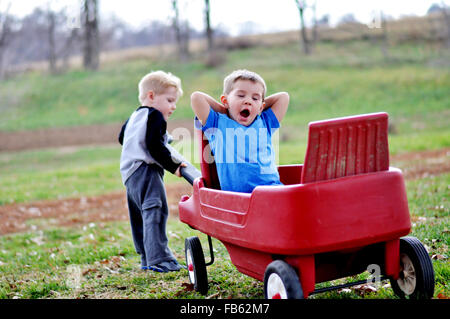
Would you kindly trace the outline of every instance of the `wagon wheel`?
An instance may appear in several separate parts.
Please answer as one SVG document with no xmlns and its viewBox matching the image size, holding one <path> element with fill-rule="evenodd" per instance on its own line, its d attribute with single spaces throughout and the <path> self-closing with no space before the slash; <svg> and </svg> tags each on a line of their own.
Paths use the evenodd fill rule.
<svg viewBox="0 0 450 319">
<path fill-rule="evenodd" d="M 200 241 L 198 237 L 193 236 L 186 239 L 185 242 L 185 246 L 186 264 L 188 268 L 189 280 L 194 285 L 194 289 L 200 293 L 204 295 L 208 292 L 208 284 L 207 273 L 204 256 Z"/>
<path fill-rule="evenodd" d="M 264 277 L 264 293 L 266 299 L 303 299 L 303 291 L 298 277 L 293 267 L 281 260 L 277 260 L 272 262 L 267 266 Z"/>
<path fill-rule="evenodd" d="M 434 272 L 431 260 L 425 248 L 417 238 L 413 237 L 405 237 L 400 239 L 400 275 L 398 280 L 390 279 L 391 286 L 395 294 L 402 298 L 408 297 L 412 299 L 428 299 L 433 297 L 434 291 Z"/>
</svg>

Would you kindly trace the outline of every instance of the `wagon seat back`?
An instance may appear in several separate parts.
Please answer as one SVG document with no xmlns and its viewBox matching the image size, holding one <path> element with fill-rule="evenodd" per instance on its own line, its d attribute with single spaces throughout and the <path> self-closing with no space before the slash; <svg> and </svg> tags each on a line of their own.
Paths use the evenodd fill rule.
<svg viewBox="0 0 450 319">
<path fill-rule="evenodd" d="M 388 113 L 373 113 L 355 116 L 339 118 L 309 123 L 309 136 L 304 165 L 302 172 L 301 183 L 308 183 L 373 172 L 389 170 L 388 127 Z"/>
<path fill-rule="evenodd" d="M 201 130 L 196 129 L 197 138 L 199 142 L 200 162 L 200 166 L 203 180 L 206 187 L 216 189 L 220 189 L 220 184 L 215 163 L 214 157 L 212 153 L 210 148 L 209 141 Z"/>
</svg>

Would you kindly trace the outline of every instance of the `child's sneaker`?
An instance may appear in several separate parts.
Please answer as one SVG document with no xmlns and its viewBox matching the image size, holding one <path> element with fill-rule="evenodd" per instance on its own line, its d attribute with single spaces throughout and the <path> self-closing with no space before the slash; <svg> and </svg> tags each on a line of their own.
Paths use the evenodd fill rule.
<svg viewBox="0 0 450 319">
<path fill-rule="evenodd" d="M 159 265 L 161 264 L 156 264 L 158 265 L 147 266 L 147 270 L 152 270 L 152 271 L 164 273 L 170 271 L 166 268 Z"/>
<path fill-rule="evenodd" d="M 181 269 L 186 268 L 178 263 L 179 262 L 173 261 L 164 261 L 166 262 L 162 262 L 156 265 L 149 266 L 147 267 L 150 271 L 151 270 L 158 272 L 163 272 L 178 271 Z"/>
</svg>

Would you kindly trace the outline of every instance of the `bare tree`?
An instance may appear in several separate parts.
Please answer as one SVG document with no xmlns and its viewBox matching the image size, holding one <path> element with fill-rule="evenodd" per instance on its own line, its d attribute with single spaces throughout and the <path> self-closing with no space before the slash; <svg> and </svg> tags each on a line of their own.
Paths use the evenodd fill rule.
<svg viewBox="0 0 450 319">
<path fill-rule="evenodd" d="M 98 16 L 98 0 L 84 0 L 83 16 L 82 21 L 84 28 L 84 37 L 83 60 L 83 64 L 86 69 L 94 70 L 98 69 L 99 64 L 100 44 L 99 39 Z"/>
<path fill-rule="evenodd" d="M 5 52 L 9 43 L 11 39 L 12 30 L 11 29 L 11 20 L 9 14 L 9 10 L 11 6 L 11 3 L 8 3 L 8 5 L 3 15 L 0 11 L 0 80 L 3 79 L 5 70 L 4 69 L 4 58 Z"/>
<path fill-rule="evenodd" d="M 444 16 L 444 20 L 446 25 L 447 33 L 446 40 L 445 40 L 447 48 L 449 48 L 450 50 L 450 16 L 448 6 L 442 1 L 441 9 Z"/>
<path fill-rule="evenodd" d="M 68 69 L 69 67 L 69 59 L 70 55 L 74 53 L 74 44 L 81 42 L 80 39 L 80 35 L 77 28 L 73 28 L 70 33 L 70 34 L 66 39 L 64 43 L 64 45 L 60 53 L 62 60 L 62 69 L 63 71 Z"/>
<path fill-rule="evenodd" d="M 317 1 L 316 0 L 312 6 L 313 14 L 313 31 L 312 42 L 315 46 L 315 44 L 318 40 L 318 24 L 316 10 Z"/>
<path fill-rule="evenodd" d="M 308 55 L 310 54 L 311 50 L 310 51 L 309 41 L 307 37 L 307 34 L 304 21 L 304 11 L 306 7 L 306 2 L 301 0 L 295 0 L 295 2 L 299 11 L 300 18 L 301 28 L 300 32 L 302 41 L 302 46 L 305 54 Z"/>
<path fill-rule="evenodd" d="M 381 38 L 381 49 L 384 59 L 389 59 L 389 50 L 388 52 L 389 46 L 388 39 L 387 24 L 387 20 L 383 13 L 383 12 L 380 11 L 381 28 L 382 33 Z"/>
<path fill-rule="evenodd" d="M 55 27 L 56 21 L 55 14 L 51 9 L 49 4 L 47 13 L 48 25 L 48 54 L 49 70 L 51 74 L 57 73 L 56 72 L 56 63 L 57 57 L 56 58 L 55 36 Z"/>
<path fill-rule="evenodd" d="M 175 33 L 176 42 L 180 59 L 185 60 L 189 57 L 189 25 L 187 21 L 181 22 L 179 12 L 179 4 L 178 0 L 172 0 L 172 6 L 174 14 L 173 21 L 172 25 Z"/>
<path fill-rule="evenodd" d="M 213 32 L 210 23 L 210 0 L 205 0 L 205 18 L 206 32 L 208 47 L 208 51 L 211 52 L 213 48 Z"/>
</svg>

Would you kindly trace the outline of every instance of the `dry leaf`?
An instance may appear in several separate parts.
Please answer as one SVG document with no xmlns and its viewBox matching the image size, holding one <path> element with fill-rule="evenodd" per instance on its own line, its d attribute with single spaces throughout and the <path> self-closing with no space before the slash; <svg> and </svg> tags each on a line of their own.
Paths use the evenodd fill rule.
<svg viewBox="0 0 450 319">
<path fill-rule="evenodd" d="M 376 288 L 371 285 L 367 284 L 363 284 L 363 285 L 354 286 L 354 288 L 352 289 L 356 290 L 354 291 L 360 295 L 364 295 L 369 293 L 376 292 L 377 290 Z"/>
<path fill-rule="evenodd" d="M 182 289 L 187 292 L 195 290 L 194 289 L 194 285 L 190 283 L 183 283 L 180 285 L 184 288 Z"/>
<path fill-rule="evenodd" d="M 184 288 L 178 291 L 174 294 L 175 297 L 179 297 L 182 294 L 186 292 L 189 292 L 194 290 L 194 285 L 189 283 L 183 283 L 180 285 Z"/>
<path fill-rule="evenodd" d="M 89 268 L 85 270 L 82 272 L 83 277 L 84 276 L 85 276 L 91 272 L 97 272 L 98 270 L 94 268 Z"/>
</svg>

